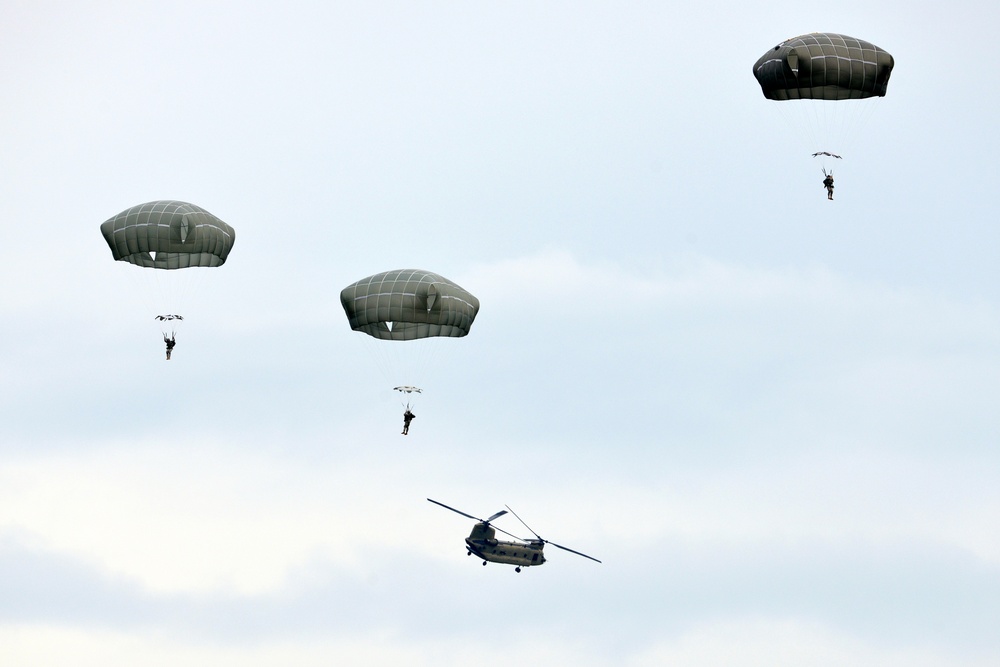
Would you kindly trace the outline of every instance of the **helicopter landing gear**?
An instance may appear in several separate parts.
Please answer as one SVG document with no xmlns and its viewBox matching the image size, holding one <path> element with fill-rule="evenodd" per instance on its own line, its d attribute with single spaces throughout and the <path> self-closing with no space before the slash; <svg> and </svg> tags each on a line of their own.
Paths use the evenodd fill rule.
<svg viewBox="0 0 1000 667">
<path fill-rule="evenodd" d="M 521 568 L 522 567 L 518 566 L 515 568 L 515 572 L 519 573 L 521 572 Z"/>
</svg>

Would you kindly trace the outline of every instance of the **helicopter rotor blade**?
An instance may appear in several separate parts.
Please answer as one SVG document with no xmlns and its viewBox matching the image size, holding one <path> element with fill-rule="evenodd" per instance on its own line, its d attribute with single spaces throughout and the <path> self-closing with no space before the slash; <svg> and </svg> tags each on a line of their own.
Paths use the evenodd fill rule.
<svg viewBox="0 0 1000 667">
<path fill-rule="evenodd" d="M 532 529 L 507 505 L 504 506 L 540 541 L 545 544 L 550 544 L 556 547 L 595 561 L 601 564 L 601 561 L 583 553 L 544 539 L 536 532 Z"/>
<path fill-rule="evenodd" d="M 502 510 L 494 514 L 487 519 L 486 518 L 485 523 L 489 524 L 495 519 L 507 513 L 507 511 L 506 510 Z"/>
<path fill-rule="evenodd" d="M 597 562 L 601 564 L 602 561 L 578 551 L 569 548 L 546 540 L 541 540 L 544 542 L 551 545 L 561 549 L 589 559 Z"/>
<path fill-rule="evenodd" d="M 494 514 L 485 520 L 468 514 L 433 499 L 427 498 L 428 501 L 443 507 L 459 514 L 463 516 L 492 527 L 495 530 L 522 542 L 528 541 L 496 526 L 492 526 L 491 522 L 495 519 L 508 513 L 508 510 L 502 510 Z M 538 539 L 541 540 L 540 536 Z"/>
<path fill-rule="evenodd" d="M 515 535 L 496 526 L 490 526 L 495 530 L 522 542 L 528 542 L 528 540 Z"/>
<path fill-rule="evenodd" d="M 505 505 L 510 512 L 512 514 L 537 538 L 544 542 L 546 541 L 532 529 L 507 505 Z"/>
<path fill-rule="evenodd" d="M 451 507 L 432 499 L 428 498 L 426 499 L 433 503 L 443 507 L 457 513 L 461 515 L 479 522 L 488 523 L 488 521 L 485 522 L 481 519 Z"/>
<path fill-rule="evenodd" d="M 506 510 L 502 510 L 494 514 L 485 520 L 471 515 L 432 499 L 427 498 L 428 501 L 443 507 L 478 522 L 490 525 L 493 520 L 508 513 Z M 522 539 L 504 531 L 494 526 L 495 529 L 517 539 Z"/>
</svg>

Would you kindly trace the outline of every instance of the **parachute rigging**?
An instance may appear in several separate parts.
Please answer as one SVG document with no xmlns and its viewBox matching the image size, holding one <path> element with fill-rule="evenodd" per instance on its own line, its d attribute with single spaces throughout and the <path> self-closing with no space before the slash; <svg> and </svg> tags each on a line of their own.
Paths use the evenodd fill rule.
<svg viewBox="0 0 1000 667">
<path fill-rule="evenodd" d="M 158 200 L 130 207 L 101 224 L 101 231 L 112 253 L 114 260 L 152 271 L 139 272 L 153 278 L 144 290 L 146 299 L 160 314 L 154 317 L 160 324 L 164 338 L 173 340 L 178 325 L 184 318 L 177 307 L 186 303 L 191 286 L 189 277 L 200 272 L 184 271 L 179 269 L 214 268 L 224 265 L 235 241 L 235 230 L 229 225 L 202 208 L 186 202 L 173 200 Z"/>
<path fill-rule="evenodd" d="M 867 124 L 878 99 L 885 96 L 894 61 L 892 55 L 871 43 L 851 37 L 834 33 L 813 33 L 789 39 L 776 45 L 757 60 L 752 69 L 765 98 L 776 101 L 788 124 L 795 126 L 795 131 L 812 144 L 813 157 L 820 157 L 825 169 L 826 158 L 839 159 L 863 125 Z"/>
<path fill-rule="evenodd" d="M 429 360 L 429 353 L 439 349 L 432 341 L 467 336 L 480 307 L 479 300 L 464 288 L 436 273 L 414 269 L 404 269 L 379 273 L 358 281 L 341 290 L 341 302 L 352 330 L 366 334 L 373 343 L 376 357 L 383 357 L 383 373 L 406 383 L 395 385 L 394 389 L 410 396 L 423 391 L 412 381 L 422 374 Z"/>
</svg>

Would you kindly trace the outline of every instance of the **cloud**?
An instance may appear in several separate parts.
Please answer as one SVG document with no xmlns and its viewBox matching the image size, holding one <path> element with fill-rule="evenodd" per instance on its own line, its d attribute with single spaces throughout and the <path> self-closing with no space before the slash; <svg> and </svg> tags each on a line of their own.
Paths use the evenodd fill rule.
<svg viewBox="0 0 1000 667">
<path fill-rule="evenodd" d="M 364 573 L 364 553 L 381 545 L 395 545 L 416 531 L 409 523 L 390 531 L 370 530 L 384 521 L 386 500 L 380 486 L 373 487 L 358 470 L 371 462 L 327 461 L 318 466 L 307 461 L 289 462 L 273 451 L 256 451 L 201 438 L 136 441 L 10 463 L 1 470 L 0 526 L 53 553 L 71 554 L 108 574 L 136 582 L 144 589 L 154 593 L 220 591 L 249 595 L 280 589 L 291 571 L 317 558 Z M 394 473 L 384 467 L 382 480 L 392 479 Z"/>
<path fill-rule="evenodd" d="M 550 310 L 563 315 L 575 312 L 588 317 L 596 310 L 605 314 L 603 321 L 621 322 L 623 316 L 608 312 L 620 301 L 635 313 L 645 304 L 651 315 L 661 315 L 666 307 L 701 307 L 707 309 L 726 307 L 736 314 L 757 313 L 763 318 L 778 310 L 805 311 L 800 315 L 807 320 L 823 316 L 832 320 L 879 315 L 872 326 L 905 329 L 914 324 L 921 324 L 919 334 L 936 336 L 977 331 L 991 338 L 997 337 L 1000 318 L 991 304 L 980 301 L 964 303 L 927 290 L 906 289 L 851 279 L 823 266 L 774 268 L 742 265 L 691 252 L 669 255 L 663 268 L 649 271 L 605 260 L 588 263 L 567 250 L 552 249 L 536 254 L 474 266 L 459 279 L 480 294 L 485 307 L 492 305 Z"/>
<path fill-rule="evenodd" d="M 519 363 L 541 394 L 563 391 L 597 401 L 654 397 L 650 410 L 658 403 L 680 419 L 695 415 L 716 421 L 720 412 L 735 420 L 763 418 L 786 429 L 855 429 L 854 439 L 885 436 L 886 429 L 915 438 L 922 448 L 948 436 L 960 446 L 982 446 L 984 430 L 1000 428 L 987 403 L 1000 369 L 1000 313 L 990 304 L 920 289 L 905 289 L 851 279 L 824 267 L 775 269 L 738 265 L 695 254 L 677 255 L 665 269 L 648 273 L 610 262 L 587 263 L 562 250 L 478 266 L 459 280 L 482 298 L 483 309 L 470 338 L 496 351 L 494 359 L 503 364 Z M 519 358 L 505 356 L 506 349 L 518 349 Z"/>
<path fill-rule="evenodd" d="M 818 667 L 838 665 L 920 667 L 951 664 L 986 665 L 994 658 L 989 655 L 975 656 L 961 652 L 957 654 L 927 646 L 888 647 L 839 633 L 821 624 L 789 618 L 724 619 L 699 625 L 681 636 L 664 641 L 626 662 L 630 667 L 675 664 L 697 667 L 723 664 L 744 667 L 789 667 L 807 664 Z"/>
<path fill-rule="evenodd" d="M 108 665 L 142 664 L 151 667 L 166 667 L 182 664 L 194 667 L 236 665 L 251 667 L 294 664 L 304 667 L 328 665 L 334 660 L 343 664 L 362 665 L 390 665 L 397 664 L 420 665 L 441 664 L 432 658 L 432 651 L 423 652 L 389 641 L 382 637 L 361 635 L 351 639 L 269 642 L 247 646 L 220 645 L 216 643 L 184 642 L 155 632 L 133 633 L 114 630 L 84 630 L 68 627 L 24 624 L 0 628 L 0 640 L 4 645 L 5 657 L 15 664 L 28 664 L 43 667 L 71 664 L 81 667 Z"/>
</svg>

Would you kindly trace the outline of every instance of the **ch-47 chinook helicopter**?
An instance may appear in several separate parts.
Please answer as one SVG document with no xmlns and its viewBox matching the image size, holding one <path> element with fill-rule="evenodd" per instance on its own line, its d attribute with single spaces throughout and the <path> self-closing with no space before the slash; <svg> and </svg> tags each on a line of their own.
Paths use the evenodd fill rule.
<svg viewBox="0 0 1000 667">
<path fill-rule="evenodd" d="M 466 541 L 467 555 L 474 554 L 483 560 L 483 567 L 489 562 L 515 565 L 515 572 L 520 572 L 522 567 L 539 566 L 547 561 L 542 553 L 545 543 L 600 563 L 600 560 L 542 538 L 525 523 L 509 506 L 486 519 L 480 519 L 439 502 L 428 498 L 427 500 L 477 522 Z M 537 539 L 525 540 L 503 530 L 491 525 L 492 521 L 510 511 Z M 497 530 L 519 541 L 499 541 L 494 537 Z"/>
</svg>

